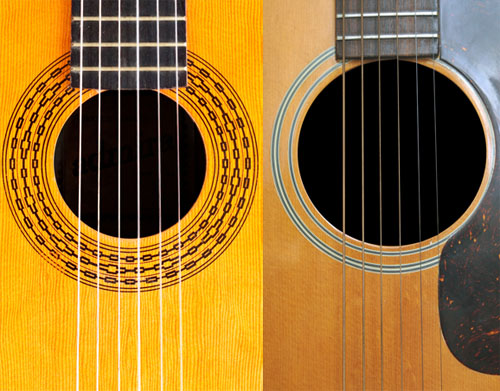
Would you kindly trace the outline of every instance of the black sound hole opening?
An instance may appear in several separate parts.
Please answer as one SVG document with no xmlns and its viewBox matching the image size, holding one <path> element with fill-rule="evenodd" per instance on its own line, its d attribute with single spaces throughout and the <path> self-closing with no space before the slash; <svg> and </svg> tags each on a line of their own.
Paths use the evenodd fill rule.
<svg viewBox="0 0 500 391">
<path fill-rule="evenodd" d="M 140 91 L 140 237 L 146 237 L 159 232 L 158 151 L 157 93 L 152 91 Z M 115 90 L 101 93 L 101 178 L 100 201 L 100 232 L 118 237 L 118 94 Z M 121 192 L 120 235 L 124 238 L 136 238 L 138 233 L 137 220 L 137 103 L 135 91 L 121 91 Z M 200 193 L 205 178 L 206 158 L 202 138 L 197 127 L 189 115 L 179 106 L 180 140 L 180 200 L 181 218 L 190 210 Z M 162 230 L 174 225 L 178 220 L 176 105 L 170 98 L 160 95 L 161 155 Z M 81 220 L 92 228 L 97 229 L 98 120 L 98 99 L 96 95 L 83 104 L 83 122 L 81 194 Z M 56 144 L 55 161 L 55 171 L 58 187 L 64 199 L 74 214 L 78 216 L 78 183 L 79 109 L 71 115 L 64 126 Z"/>
<path fill-rule="evenodd" d="M 415 63 L 400 62 L 400 84 L 401 212 L 401 244 L 409 244 L 430 238 L 452 225 L 469 207 L 478 191 L 485 169 L 486 147 L 484 134 L 480 120 L 471 102 L 455 84 L 439 73 L 435 73 L 435 100 L 433 90 L 433 70 L 418 65 L 418 122 L 417 117 L 417 88 Z M 364 66 L 365 138 L 365 240 L 372 244 L 399 245 L 398 176 L 398 110 L 396 61 L 382 61 L 381 66 L 382 179 L 382 240 L 380 240 L 379 139 L 379 98 L 378 63 L 371 63 Z M 342 76 L 330 83 L 313 102 L 304 120 L 299 138 L 298 149 L 299 171 L 308 196 L 319 212 L 338 229 L 342 229 Z M 346 235 L 362 240 L 361 89 L 361 69 L 358 67 L 346 73 Z M 437 126 L 437 193 L 436 188 L 436 158 L 434 119 Z M 419 192 L 421 213 L 419 218 Z M 434 115 L 434 101 L 437 115 Z M 420 159 L 420 176 L 418 164 Z"/>
</svg>

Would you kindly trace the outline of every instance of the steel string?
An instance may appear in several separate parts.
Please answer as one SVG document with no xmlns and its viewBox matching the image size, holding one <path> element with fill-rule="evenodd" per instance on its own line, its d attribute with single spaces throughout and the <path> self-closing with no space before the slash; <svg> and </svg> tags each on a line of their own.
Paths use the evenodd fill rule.
<svg viewBox="0 0 500 391">
<path fill-rule="evenodd" d="M 421 213 L 421 175 L 420 152 L 420 126 L 419 95 L 418 59 L 418 49 L 417 26 L 417 18 L 416 14 L 417 10 L 417 0 L 414 0 L 415 14 L 414 18 L 415 28 L 415 68 L 416 90 L 416 114 L 417 136 L 417 187 L 418 209 L 418 230 L 419 252 L 419 272 L 420 304 L 420 317 L 421 339 L 421 365 L 422 389 L 424 389 L 424 354 L 423 315 L 423 286 L 422 263 L 422 250 Z"/>
</svg>

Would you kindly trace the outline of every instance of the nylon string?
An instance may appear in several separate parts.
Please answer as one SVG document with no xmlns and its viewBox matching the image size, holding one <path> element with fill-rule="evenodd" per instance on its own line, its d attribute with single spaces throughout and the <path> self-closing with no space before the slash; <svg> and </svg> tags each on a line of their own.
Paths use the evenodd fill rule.
<svg viewBox="0 0 500 391">
<path fill-rule="evenodd" d="M 160 74 L 160 17 L 159 0 L 156 0 L 156 35 L 157 45 L 156 49 L 157 61 L 157 120 L 158 158 L 158 229 L 159 233 L 158 246 L 159 274 L 159 283 L 160 287 L 159 296 L 159 311 L 160 359 L 160 389 L 163 391 L 164 387 L 164 372 L 163 331 L 163 286 L 162 275 L 163 271 L 162 258 L 162 181 L 161 158 L 161 137 L 160 94 L 161 96 L 160 87 L 161 85 Z"/>
<path fill-rule="evenodd" d="M 101 96 L 101 70 L 102 40 L 101 36 L 102 28 L 102 0 L 99 0 L 99 11 L 98 33 L 99 37 L 98 50 L 98 87 L 97 91 L 98 95 L 98 142 L 97 165 L 97 283 L 96 290 L 97 288 L 96 297 L 96 390 L 99 390 L 99 347 L 100 337 L 99 333 L 100 317 L 100 214 L 101 196 L 100 198 L 101 182 L 101 107 L 102 103 Z"/>
<path fill-rule="evenodd" d="M 77 318 L 76 353 L 76 372 L 75 387 L 77 391 L 79 390 L 80 378 L 79 363 L 80 365 L 80 322 L 81 290 L 80 284 L 81 280 L 81 200 L 82 196 L 81 187 L 82 161 L 82 124 L 83 118 L 82 109 L 83 99 L 82 95 L 83 83 L 83 75 L 82 71 L 83 65 L 83 47 L 84 7 L 84 0 L 80 0 L 80 5 L 80 59 L 79 82 L 79 125 L 78 160 L 78 222 L 77 269 Z"/>
<path fill-rule="evenodd" d="M 121 0 L 119 0 L 118 3 L 118 120 L 118 180 L 118 200 L 117 205 L 118 223 L 118 283 L 117 333 L 117 354 L 118 358 L 117 367 L 117 378 L 118 390 L 121 390 Z"/>
<path fill-rule="evenodd" d="M 178 42 L 178 16 L 177 1 L 174 1 L 174 10 L 175 22 L 174 26 L 175 46 L 175 52 L 176 86 L 175 90 L 176 98 L 176 132 L 177 176 L 177 209 L 178 221 L 177 225 L 178 231 L 178 283 L 179 309 L 179 341 L 180 379 L 180 390 L 183 391 L 183 332 L 182 289 L 182 279 L 181 275 L 182 269 L 181 240 L 181 211 L 180 204 L 181 200 L 180 177 L 180 148 L 179 144 L 180 136 L 179 109 L 179 79 Z"/>
<path fill-rule="evenodd" d="M 344 391 L 346 388 L 346 247 L 345 243 L 346 235 L 345 229 L 346 217 L 346 213 L 345 209 L 346 203 L 346 148 L 345 144 L 346 132 L 346 98 L 345 100 L 346 90 L 345 75 L 346 71 L 345 62 L 345 0 L 342 0 L 342 67 L 342 387 Z"/>
<path fill-rule="evenodd" d="M 139 14 L 139 0 L 136 0 L 136 59 L 137 63 L 136 72 L 136 141 L 137 185 L 137 287 L 138 285 L 137 294 L 137 390 L 141 391 L 141 297 L 141 283 L 140 246 L 140 71 L 139 42 L 140 44 L 139 33 Z"/>
</svg>

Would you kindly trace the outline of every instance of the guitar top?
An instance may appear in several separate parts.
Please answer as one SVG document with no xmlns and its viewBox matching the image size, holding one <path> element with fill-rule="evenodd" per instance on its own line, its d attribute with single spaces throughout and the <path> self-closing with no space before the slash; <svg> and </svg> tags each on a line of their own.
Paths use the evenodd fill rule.
<svg viewBox="0 0 500 391">
<path fill-rule="evenodd" d="M 157 148 L 157 72 L 151 72 L 154 85 L 141 84 L 140 95 L 126 81 L 135 79 L 136 36 L 122 48 L 121 64 L 117 63 L 116 30 L 120 16 L 122 32 L 136 28 L 136 2 L 122 1 L 122 15 L 117 15 L 118 1 L 102 1 L 101 26 L 103 32 L 101 61 L 95 64 L 96 40 L 84 34 L 96 34 L 99 10 L 87 8 L 82 22 L 68 0 L 3 1 L 0 6 L 1 62 L 0 122 L 2 142 L 0 208 L 0 336 L 1 342 L 0 386 L 1 390 L 138 389 L 260 389 L 262 385 L 262 266 L 260 239 L 262 214 L 260 177 L 262 104 L 262 15 L 260 2 L 178 1 L 178 69 L 188 68 L 187 88 L 179 71 L 178 89 L 161 90 L 161 148 Z M 120 68 L 123 86 L 133 89 L 122 92 L 120 109 L 116 90 L 104 92 L 100 101 L 94 84 L 79 90 L 79 40 L 71 34 L 84 23 L 83 65 L 95 81 L 93 68 Z M 181 202 L 190 185 L 194 158 L 202 158 L 201 186 L 178 226 L 176 187 L 176 118 L 187 121 L 179 139 L 186 141 L 186 161 L 180 188 Z M 156 69 L 156 14 L 156 1 L 139 1 L 141 8 L 155 14 L 141 14 L 140 59 Z M 160 61 L 172 51 L 171 36 L 162 36 L 163 27 L 172 28 L 174 1 L 161 1 L 160 24 Z M 158 175 L 156 155 L 162 153 L 163 185 L 163 211 L 172 212 L 173 221 L 163 220 L 161 236 L 158 232 Z M 140 150 L 142 238 L 137 241 L 137 185 L 136 150 Z M 121 240 L 117 240 L 117 175 L 120 171 L 122 189 Z M 96 189 L 98 125 L 101 131 L 101 192 Z M 83 152 L 78 165 L 79 109 L 82 100 Z M 81 168 L 82 188 L 82 222 L 78 218 L 78 175 Z M 97 193 L 101 200 L 101 233 L 95 225 Z M 136 147 L 137 109 L 140 113 L 140 147 Z M 193 146 L 193 140 L 201 141 L 202 157 Z M 96 7 L 98 0 L 73 3 Z M 126 191 L 134 196 L 128 213 Z M 165 73 L 171 80 L 172 57 Z M 118 71 L 107 74 L 114 84 Z M 122 136 L 121 149 L 117 144 L 118 128 Z M 121 125 L 116 124 L 121 107 Z M 153 215 L 143 212 L 153 206 Z M 102 90 L 114 87 L 101 83 Z M 109 217 L 116 222 L 106 226 Z M 167 173 L 174 172 L 171 183 Z"/>
<path fill-rule="evenodd" d="M 311 4 L 299 1 L 277 1 L 264 4 L 264 26 L 269 26 L 264 36 L 264 149 L 270 158 L 264 162 L 264 383 L 271 389 L 409 389 L 495 389 L 499 388 L 499 276 L 498 115 L 498 43 L 495 38 L 499 8 L 495 2 L 413 1 L 324 1 Z M 448 162 L 468 157 L 459 175 L 439 174 L 439 207 L 441 221 L 435 222 L 436 199 L 427 205 L 424 200 L 437 192 L 435 184 L 426 185 L 423 173 L 417 185 L 418 169 L 402 165 L 420 155 L 420 170 L 428 176 L 425 166 L 444 168 Z M 444 222 L 445 208 L 455 202 L 471 180 L 474 162 L 483 160 L 471 198 L 456 218 Z M 459 92 L 471 103 L 484 145 L 474 150 L 474 125 L 452 97 Z M 346 209 L 342 207 L 342 158 L 346 150 Z M 361 134 L 364 128 L 365 176 L 361 177 Z M 426 213 L 434 209 L 434 226 L 426 235 Z M 378 163 L 379 144 L 383 154 L 396 156 L 391 163 Z M 433 137 L 424 140 L 427 130 L 431 135 L 437 123 L 437 149 Z M 459 147 L 454 138 L 468 139 L 469 147 Z M 399 163 L 397 133 L 403 141 Z M 379 186 L 379 172 L 384 184 L 394 180 L 392 187 Z M 444 86 L 450 79 L 455 85 L 454 90 Z M 423 141 L 417 154 L 415 140 Z M 343 126 L 346 131 L 346 144 L 343 148 Z M 403 149 L 411 142 L 415 150 Z M 447 127 L 454 130 L 445 137 Z M 378 57 L 383 61 L 378 72 Z"/>
<path fill-rule="evenodd" d="M 230 0 L 5 0 L 0 3 L 0 250 L 0 390 L 261 390 L 500 390 L 500 86 L 500 7 L 495 0 L 458 2 L 453 0 Z"/>
</svg>

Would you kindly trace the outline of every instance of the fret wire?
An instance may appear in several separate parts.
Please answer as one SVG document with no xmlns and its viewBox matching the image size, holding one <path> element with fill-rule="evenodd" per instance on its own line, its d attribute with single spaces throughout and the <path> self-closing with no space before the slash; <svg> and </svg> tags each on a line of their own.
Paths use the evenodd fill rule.
<svg viewBox="0 0 500 391">
<path fill-rule="evenodd" d="M 101 68 L 97 67 L 82 67 L 84 68 L 76 67 L 72 67 L 71 70 L 72 72 L 89 71 L 94 71 L 96 72 L 100 70 L 104 72 L 109 71 L 117 71 L 120 69 L 121 72 L 134 71 L 138 70 L 142 72 L 158 72 L 158 67 L 125 67 L 102 67 Z M 169 71 L 174 72 L 183 71 L 187 71 L 187 67 L 178 67 L 180 68 L 172 67 L 160 67 L 159 70 L 162 71 Z"/>
<path fill-rule="evenodd" d="M 123 89 L 135 89 L 136 79 L 132 73 L 140 73 L 140 88 L 155 89 L 158 85 L 151 77 L 152 73 L 160 72 L 161 88 L 173 88 L 176 73 L 182 79 L 178 82 L 184 87 L 187 83 L 187 58 L 185 0 L 176 0 L 175 4 L 170 1 L 158 1 L 156 9 L 150 7 L 153 3 L 136 0 L 120 0 L 120 2 L 104 2 L 100 0 L 86 0 L 96 7 L 81 8 L 80 0 L 72 0 L 72 7 L 71 71 L 72 85 L 78 87 L 79 79 L 83 77 L 83 87 L 96 89 L 98 82 L 98 48 L 103 49 L 106 60 L 101 69 L 105 78 L 104 85 L 106 89 L 117 89 L 116 74 L 121 71 L 120 81 Z M 174 50 L 179 52 L 179 65 L 172 63 Z M 101 1 L 103 5 L 102 13 L 96 14 L 96 8 Z M 127 12 L 123 15 L 123 7 L 119 4 L 126 4 Z M 161 54 L 159 58 L 151 53 L 155 50 Z M 123 62 L 120 70 L 117 63 L 119 60 Z M 83 35 L 83 39 L 77 39 L 77 35 Z M 160 69 L 155 65 L 160 60 Z M 83 64 L 76 63 L 84 58 Z M 140 62 L 135 61 L 137 54 Z M 118 3 L 118 7 L 110 5 Z M 102 24 L 102 30 L 97 28 Z M 126 63 L 128 67 L 122 67 Z M 86 28 L 82 29 L 84 23 Z"/>
<path fill-rule="evenodd" d="M 85 43 L 76 42 L 72 43 L 72 47 L 120 47 L 137 47 L 135 46 L 144 47 L 185 47 L 188 45 L 184 42 L 180 42 L 176 44 L 175 42 L 160 42 L 159 44 L 156 42 L 139 42 L 139 45 L 136 41 L 134 42 L 123 42 L 119 43 L 115 42 L 102 42 L 100 46 L 98 42 L 83 42 Z"/>
<path fill-rule="evenodd" d="M 134 39 L 136 34 L 137 24 L 140 24 L 139 42 L 156 42 L 156 21 L 144 21 L 139 23 L 133 21 L 123 22 L 123 20 L 120 24 L 122 36 L 122 40 L 128 42 L 136 40 Z M 178 41 L 182 42 L 186 42 L 186 21 L 160 21 L 160 42 L 172 42 L 174 39 L 174 31 L 175 25 L 179 25 L 179 37 Z M 102 42 L 117 42 L 117 33 L 118 21 L 103 21 Z M 86 27 L 84 34 L 84 42 L 98 42 L 98 21 L 91 21 L 85 20 Z M 72 21 L 72 42 L 77 42 L 76 32 L 80 30 L 81 21 Z"/>
<path fill-rule="evenodd" d="M 424 33 L 420 34 L 400 34 L 396 36 L 396 34 L 372 35 L 366 35 L 362 38 L 366 40 L 391 39 L 396 39 L 396 37 L 400 39 L 413 39 L 417 38 L 424 39 L 431 39 L 438 38 L 438 34 L 432 33 Z M 360 40 L 362 35 L 350 35 L 346 37 L 345 35 L 344 40 Z M 337 36 L 336 40 L 341 41 L 343 38 L 342 36 Z"/>
<path fill-rule="evenodd" d="M 158 18 L 154 16 L 149 16 L 133 17 L 122 17 L 120 18 L 112 16 L 106 16 L 101 18 L 101 20 L 107 22 L 112 21 L 131 22 L 129 21 L 135 22 L 138 20 L 139 22 L 144 21 L 157 21 L 159 18 L 159 21 L 186 21 L 186 16 L 180 16 L 177 17 L 173 16 L 161 16 Z M 99 21 L 99 17 L 93 16 L 84 16 L 83 19 L 79 16 L 76 16 L 71 19 L 74 21 L 79 21 L 83 20 L 84 22 L 91 21 Z"/>
<path fill-rule="evenodd" d="M 158 15 L 163 16 L 169 15 L 174 16 L 175 12 L 174 1 L 170 0 L 160 0 L 159 12 L 157 12 L 154 0 L 140 0 L 140 14 L 137 15 L 137 0 L 104 0 L 102 3 L 102 16 L 116 16 L 118 12 L 118 8 L 120 5 L 121 11 L 120 9 L 121 16 L 136 18 L 136 17 L 149 16 L 155 17 Z M 98 6 L 99 0 L 86 0 L 85 9 L 81 7 L 81 0 L 71 0 L 72 6 L 72 15 L 77 16 L 97 16 Z M 185 16 L 185 8 L 186 0 L 177 0 L 178 16 Z"/>
<path fill-rule="evenodd" d="M 423 17 L 428 16 L 436 16 L 438 15 L 437 11 L 423 11 L 413 12 L 409 11 L 407 12 L 400 12 L 396 15 L 396 12 L 386 12 L 380 13 L 380 17 L 395 17 L 398 15 L 400 17 L 410 17 L 419 16 Z M 361 13 L 349 13 L 344 15 L 340 14 L 336 14 L 338 19 L 342 19 L 343 17 L 348 18 L 361 18 Z M 372 18 L 379 17 L 379 14 L 375 12 L 371 12 L 369 13 L 363 13 L 363 18 Z"/>
</svg>

